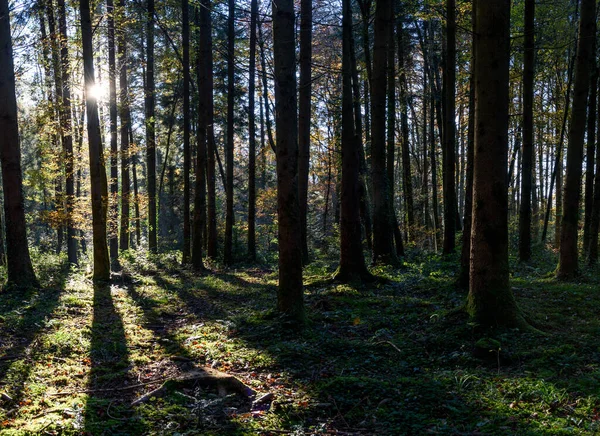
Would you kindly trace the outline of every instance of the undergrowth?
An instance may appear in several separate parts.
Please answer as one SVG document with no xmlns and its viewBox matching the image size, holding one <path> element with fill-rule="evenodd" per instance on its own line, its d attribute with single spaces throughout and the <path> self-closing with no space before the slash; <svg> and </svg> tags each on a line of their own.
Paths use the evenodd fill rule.
<svg viewBox="0 0 600 436">
<path fill-rule="evenodd" d="M 146 253 L 126 252 L 121 258 L 123 272 L 114 275 L 109 286 L 92 286 L 88 265 L 69 271 L 64 257 L 37 254 L 36 268 L 44 289 L 0 290 L 0 434 L 39 434 L 178 434 L 201 435 L 244 434 L 453 434 L 600 434 L 600 320 L 596 313 L 600 303 L 598 269 L 590 269 L 576 282 L 564 283 L 553 280 L 555 253 L 540 250 L 530 265 L 513 264 L 512 288 L 519 304 L 541 333 L 514 330 L 482 333 L 461 310 L 466 295 L 455 287 L 458 259 L 409 254 L 400 270 L 378 267 L 372 272 L 387 279 L 365 286 L 336 284 L 329 279 L 335 262 L 319 258 L 304 270 L 308 324 L 302 331 L 292 329 L 275 313 L 277 274 L 272 266 L 240 265 L 229 270 L 212 264 L 210 273 L 200 276 L 182 267 L 176 253 L 149 258 Z M 245 397 L 194 384 L 167 387 L 166 394 L 134 407 L 131 402 L 177 375 L 208 366 L 235 376 L 260 394 L 272 393 L 274 398 L 263 407 L 253 407 Z"/>
</svg>

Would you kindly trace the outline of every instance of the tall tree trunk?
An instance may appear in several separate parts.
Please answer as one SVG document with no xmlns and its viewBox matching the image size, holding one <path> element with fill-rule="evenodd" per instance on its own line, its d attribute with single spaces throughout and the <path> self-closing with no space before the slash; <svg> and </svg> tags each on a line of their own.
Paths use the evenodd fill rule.
<svg viewBox="0 0 600 436">
<path fill-rule="evenodd" d="M 477 40 L 475 47 L 475 138 L 472 236 L 471 247 L 470 286 L 467 309 L 474 321 L 483 326 L 521 326 L 525 324 L 514 299 L 509 282 L 508 239 L 508 195 L 506 182 L 508 155 L 510 30 L 510 0 L 494 1 L 476 0 L 476 16 L 475 33 Z"/>
<path fill-rule="evenodd" d="M 571 99 L 570 96 L 572 88 L 572 84 L 574 65 L 576 57 L 573 56 L 569 66 L 567 88 L 565 98 L 565 106 L 560 134 L 560 138 L 555 158 L 554 168 L 552 173 L 548 191 L 547 202 L 541 241 L 545 242 L 547 234 L 547 230 L 551 209 L 554 184 L 556 180 L 557 186 L 557 218 L 559 210 L 562 206 L 562 201 L 558 201 L 560 196 L 562 195 L 562 152 L 568 118 Z M 557 221 L 556 232 L 557 236 L 560 232 L 560 228 Z M 558 112 L 558 102 L 555 103 Z M 561 180 L 556 179 L 560 175 Z M 558 238 L 555 245 L 558 245 Z"/>
<path fill-rule="evenodd" d="M 371 169 L 373 212 L 373 262 L 382 262 L 397 265 L 398 261 L 392 242 L 394 237 L 392 228 L 393 208 L 390 202 L 390 188 L 386 170 L 386 119 L 387 51 L 391 21 L 391 0 L 378 0 L 376 4 L 375 21 L 375 36 L 373 52 L 373 69 L 371 83 L 372 94 L 371 99 L 372 130 L 371 155 Z"/>
<path fill-rule="evenodd" d="M 256 47 L 256 40 L 258 8 L 258 0 L 251 0 L 249 63 L 249 88 L 248 92 L 249 106 L 249 155 L 248 170 L 249 174 L 248 179 L 248 230 L 247 247 L 248 257 L 251 262 L 256 261 L 256 137 L 255 114 Z"/>
<path fill-rule="evenodd" d="M 139 195 L 137 175 L 137 163 L 138 157 L 136 152 L 130 158 L 132 174 L 134 201 L 135 225 L 135 234 L 136 244 L 138 248 L 141 243 L 141 222 L 139 204 Z M 133 144 L 134 142 L 133 140 L 132 127 L 130 123 L 129 128 L 129 132 L 130 143 Z"/>
<path fill-rule="evenodd" d="M 300 21 L 300 56 L 299 61 L 300 65 L 299 92 L 299 116 L 298 120 L 299 138 L 299 158 L 298 162 L 299 166 L 298 171 L 299 183 L 299 197 L 302 233 L 302 261 L 306 265 L 309 261 L 307 223 L 308 203 L 308 184 L 310 153 L 311 100 L 312 84 L 311 72 L 312 52 L 312 0 L 301 0 Z"/>
<path fill-rule="evenodd" d="M 203 46 L 208 54 L 206 70 L 207 77 L 206 79 L 209 92 L 207 96 L 207 124 L 208 128 L 207 133 L 207 168 L 206 172 L 207 186 L 207 256 L 213 259 L 217 257 L 218 238 L 217 233 L 216 202 L 216 146 L 214 138 L 214 134 L 213 121 L 214 117 L 213 108 L 213 64 L 212 19 L 211 14 L 208 14 L 202 22 L 208 30 L 202 35 L 205 35 Z M 202 0 L 201 9 L 213 10 L 211 0 Z"/>
<path fill-rule="evenodd" d="M 88 93 L 86 97 L 87 126 L 89 146 L 90 176 L 93 226 L 93 250 L 94 264 L 93 279 L 103 281 L 110 279 L 110 263 L 107 242 L 107 231 L 106 227 L 108 190 L 103 150 L 100 133 L 100 125 L 98 115 L 98 101 Z M 86 90 L 92 89 L 95 85 L 95 80 L 93 60 L 92 35 L 92 26 L 89 0 L 81 0 L 80 5 L 81 28 L 85 85 Z"/>
<path fill-rule="evenodd" d="M 402 19 L 399 19 L 397 26 L 398 50 L 398 59 L 400 86 L 400 114 L 402 141 L 401 144 L 402 162 L 403 188 L 406 219 L 408 227 L 407 230 L 409 240 L 413 239 L 414 225 L 415 225 L 413 191 L 410 155 L 409 130 L 408 119 L 408 98 L 407 65 L 408 38 L 406 38 Z"/>
<path fill-rule="evenodd" d="M 191 242 L 190 207 L 190 172 L 191 162 L 190 139 L 190 64 L 189 45 L 190 41 L 189 28 L 189 4 L 188 0 L 182 0 L 181 4 L 182 12 L 182 45 L 183 57 L 182 61 L 183 75 L 183 149 L 184 167 L 183 176 L 184 180 L 183 217 L 183 237 L 182 258 L 183 264 L 188 264 L 191 260 L 190 246 Z"/>
<path fill-rule="evenodd" d="M 455 168 L 456 157 L 455 153 L 456 141 L 455 106 L 456 64 L 456 7 L 455 0 L 446 0 L 447 11 L 446 38 L 446 65 L 444 69 L 444 97 L 445 101 L 443 147 L 443 186 L 444 208 L 444 234 L 443 253 L 447 255 L 453 253 L 455 249 L 455 238 L 457 226 L 456 219 L 457 213 L 456 209 Z"/>
<path fill-rule="evenodd" d="M 304 311 L 301 257 L 302 253 L 301 222 L 299 214 L 298 189 L 298 139 L 296 83 L 295 48 L 294 26 L 295 20 L 293 0 L 274 0 L 272 8 L 274 49 L 276 126 L 277 156 L 277 174 L 279 265 L 278 310 L 288 315 L 299 324 L 303 324 L 305 315 Z"/>
<path fill-rule="evenodd" d="M 596 129 L 596 120 L 597 116 L 596 109 L 597 95 L 598 67 L 596 61 L 596 37 L 593 41 L 591 64 L 591 71 L 590 87 L 588 105 L 587 130 L 586 161 L 585 188 L 585 194 L 584 209 L 585 213 L 583 243 L 585 256 L 589 255 L 589 247 L 591 239 L 591 235 L 590 231 L 591 225 L 591 218 L 593 206 L 594 186 L 594 159 L 596 143 L 596 139 L 595 135 Z"/>
<path fill-rule="evenodd" d="M 566 279 L 574 277 L 578 272 L 578 260 L 577 237 L 580 200 L 580 187 L 582 171 L 583 149 L 585 130 L 587 100 L 590 82 L 590 60 L 592 56 L 592 42 L 595 37 L 595 10 L 596 4 L 595 0 L 582 0 L 578 42 L 576 67 L 574 83 L 573 109 L 569 127 L 569 138 L 567 150 L 567 161 L 563 205 L 563 216 L 561 224 L 561 234 L 557 278 Z"/>
<path fill-rule="evenodd" d="M 208 88 L 208 79 L 209 73 L 208 69 L 210 65 L 209 59 L 212 55 L 207 40 L 211 38 L 210 9 L 203 3 L 197 9 L 198 22 L 196 26 L 198 33 L 196 64 L 196 70 L 199 96 L 198 101 L 198 111 L 196 179 L 194 203 L 193 235 L 192 246 L 192 266 L 197 271 L 204 271 L 203 261 L 204 231 L 206 223 L 206 170 L 207 158 L 209 106 L 208 99 L 212 100 L 212 89 Z"/>
<path fill-rule="evenodd" d="M 121 207 L 120 238 L 119 245 L 121 250 L 128 250 L 130 241 L 130 167 L 129 132 L 131 124 L 131 117 L 129 100 L 128 79 L 128 64 L 126 38 L 126 26 L 121 26 L 119 35 L 117 39 L 119 67 L 119 80 L 120 96 L 119 115 L 121 124 L 120 129 L 121 165 Z M 119 8 L 119 23 L 124 23 L 125 13 L 125 0 L 119 0 L 118 4 Z"/>
<path fill-rule="evenodd" d="M 115 266 L 118 261 L 118 227 L 116 224 L 118 217 L 118 190 L 118 151 L 117 128 L 117 104 L 116 81 L 115 29 L 115 19 L 116 13 L 113 0 L 107 0 L 106 4 L 107 8 L 108 31 L 109 89 L 109 114 L 110 148 L 110 190 L 109 209 L 110 223 L 116 223 L 109 227 L 109 247 L 111 260 Z"/>
<path fill-rule="evenodd" d="M 225 234 L 224 257 L 224 262 L 227 266 L 233 263 L 233 227 L 234 223 L 233 194 L 233 177 L 234 155 L 234 96 L 235 86 L 234 82 L 235 78 L 235 28 L 234 24 L 235 16 L 235 0 L 229 0 L 228 31 L 228 44 L 227 67 L 228 86 L 227 103 L 227 121 L 226 158 L 226 219 Z"/>
<path fill-rule="evenodd" d="M 59 31 L 61 35 L 60 54 L 61 61 L 60 66 L 62 91 L 59 115 L 61 123 L 61 134 L 63 149 L 63 154 L 65 169 L 65 201 L 67 236 L 67 250 L 69 263 L 74 264 L 78 264 L 77 249 L 77 239 L 73 216 L 74 203 L 75 197 L 75 182 L 72 129 L 71 103 L 70 67 L 69 62 L 65 4 L 63 0 L 58 0 Z"/>
<path fill-rule="evenodd" d="M 273 137 L 272 126 L 270 114 L 271 112 L 269 102 L 269 98 L 266 66 L 265 43 L 262 28 L 262 22 L 259 22 L 258 29 L 258 42 L 260 55 L 261 69 L 262 92 L 264 104 L 264 111 L 267 134 L 270 147 L 276 154 L 275 141 Z"/>
<path fill-rule="evenodd" d="M 400 231 L 395 209 L 395 173 L 394 169 L 395 159 L 396 108 L 395 71 L 395 27 L 393 22 L 388 28 L 389 32 L 389 36 L 387 50 L 387 102 L 388 106 L 387 117 L 387 137 L 386 170 L 389 186 L 389 192 L 390 206 L 392 217 L 392 226 L 397 256 L 404 256 L 403 236 Z M 393 0 L 390 9 L 394 11 Z"/>
<path fill-rule="evenodd" d="M 534 152 L 533 139 L 533 109 L 534 87 L 535 57 L 535 30 L 534 26 L 535 0 L 525 0 L 524 34 L 525 38 L 524 45 L 523 94 L 523 129 L 522 170 L 521 199 L 519 215 L 519 260 L 526 263 L 531 257 L 531 227 L 532 215 L 531 202 L 533 171 L 533 156 Z"/>
<path fill-rule="evenodd" d="M 361 219 L 364 227 L 365 237 L 368 249 L 372 251 L 372 229 L 370 200 L 368 196 L 368 171 L 363 141 L 363 126 L 361 112 L 360 83 L 359 81 L 353 32 L 350 32 L 350 57 L 352 77 L 353 101 L 353 106 L 355 121 L 355 126 L 359 156 L 360 175 L 359 176 L 359 206 Z"/>
<path fill-rule="evenodd" d="M 8 0 L 0 0 L 0 132 L 2 132 L 2 145 L 0 149 L 0 161 L 2 169 L 2 180 L 4 196 L 4 207 L 6 226 L 7 262 L 8 282 L 23 287 L 38 286 L 29 255 L 22 186 L 21 157 L 19 139 L 16 96 L 15 91 L 15 80 Z"/>
<path fill-rule="evenodd" d="M 598 259 L 598 244 L 600 225 L 600 122 L 598 122 L 596 128 L 596 137 L 599 144 L 596 147 L 596 159 L 595 163 L 596 167 L 595 172 L 593 206 L 590 227 L 590 235 L 591 233 L 589 248 L 588 262 L 591 266 L 596 263 Z M 600 98 L 597 98 L 598 102 L 597 113 L 600 114 Z M 593 85 L 599 87 L 600 85 L 600 81 Z"/>
<path fill-rule="evenodd" d="M 342 173 L 341 196 L 340 247 L 340 266 L 335 275 L 335 279 L 346 282 L 356 279 L 373 279 L 366 267 L 362 249 L 359 204 L 359 183 L 360 163 L 357 137 L 354 126 L 351 55 L 352 48 L 352 15 L 351 0 L 342 0 L 343 18 L 342 22 L 343 32 L 342 79 Z"/>
<path fill-rule="evenodd" d="M 145 109 L 146 137 L 147 167 L 147 182 L 148 208 L 148 229 L 149 251 L 156 254 L 158 250 L 157 243 L 156 191 L 156 149 L 155 126 L 155 89 L 154 66 L 154 42 L 155 4 L 154 0 L 147 0 L 146 23 L 146 54 Z"/>
</svg>

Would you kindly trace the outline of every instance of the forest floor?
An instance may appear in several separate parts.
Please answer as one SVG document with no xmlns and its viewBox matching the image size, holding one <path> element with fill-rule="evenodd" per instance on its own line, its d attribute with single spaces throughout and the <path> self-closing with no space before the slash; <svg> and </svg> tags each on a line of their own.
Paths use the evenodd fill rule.
<svg viewBox="0 0 600 436">
<path fill-rule="evenodd" d="M 174 254 L 148 260 L 141 254 L 127 253 L 122 257 L 123 273 L 114 276 L 111 285 L 93 287 L 88 267 L 69 272 L 62 257 L 36 255 L 36 266 L 43 290 L 0 290 L 0 434 L 174 435 L 285 434 L 303 435 L 470 434 L 527 435 L 600 434 L 600 270 L 590 269 L 574 283 L 557 283 L 552 274 L 557 256 L 541 250 L 530 266 L 513 265 L 512 285 L 518 303 L 541 332 L 508 331 L 484 334 L 460 311 L 466 296 L 454 287 L 458 259 L 412 254 L 402 270 L 378 269 L 374 272 L 389 280 L 362 287 L 335 284 L 329 280 L 336 262 L 316 261 L 305 270 L 308 326 L 299 332 L 274 313 L 277 274 L 273 268 L 251 266 L 228 269 L 212 266 L 213 273 L 199 277 L 180 267 Z M 266 399 L 256 404 L 227 384 L 211 386 L 196 377 L 182 381 L 182 376 L 197 374 L 206 366 L 234 376 Z M 161 391 L 137 405 L 131 403 L 162 385 Z"/>
</svg>

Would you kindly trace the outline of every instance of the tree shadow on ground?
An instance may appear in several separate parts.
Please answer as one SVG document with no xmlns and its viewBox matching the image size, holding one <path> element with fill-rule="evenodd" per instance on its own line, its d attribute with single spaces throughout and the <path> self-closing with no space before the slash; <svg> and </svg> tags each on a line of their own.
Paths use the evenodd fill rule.
<svg viewBox="0 0 600 436">
<path fill-rule="evenodd" d="M 80 418 L 85 431 L 91 434 L 107 434 L 113 432 L 119 433 L 126 429 L 130 431 L 132 422 L 128 418 L 111 415 L 110 410 L 111 406 L 114 414 L 119 412 L 119 407 L 113 407 L 115 402 L 127 401 L 132 392 L 121 389 L 134 382 L 129 375 L 130 366 L 128 346 L 123 321 L 115 306 L 111 290 L 111 285 L 106 283 L 93 285 L 94 292 L 93 303 L 93 317 L 91 330 L 90 365 L 88 384 L 89 395 Z"/>
<path fill-rule="evenodd" d="M 26 389 L 26 381 L 29 377 L 33 366 L 38 359 L 38 350 L 34 345 L 41 332 L 46 328 L 46 323 L 57 307 L 69 272 L 69 268 L 67 262 L 63 262 L 38 271 L 39 280 L 50 287 L 44 288 L 19 288 L 13 287 L 2 289 L 0 293 L 0 385 L 6 393 L 7 397 L 0 399 L 0 418 L 8 418 L 11 413 L 15 413 Z"/>
</svg>

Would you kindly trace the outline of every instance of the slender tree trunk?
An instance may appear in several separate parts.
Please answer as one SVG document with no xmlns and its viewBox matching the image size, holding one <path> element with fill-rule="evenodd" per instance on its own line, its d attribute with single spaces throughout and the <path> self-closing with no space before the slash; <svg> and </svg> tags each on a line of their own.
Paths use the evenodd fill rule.
<svg viewBox="0 0 600 436">
<path fill-rule="evenodd" d="M 148 229 L 149 251 L 152 253 L 158 253 L 157 240 L 156 194 L 156 149 L 155 126 L 155 89 L 154 66 L 154 42 L 155 4 L 154 0 L 147 0 L 146 27 L 146 68 L 145 111 L 146 135 L 147 171 L 148 219 Z"/>
<path fill-rule="evenodd" d="M 386 170 L 386 119 L 387 51 L 391 21 L 391 0 L 379 0 L 376 5 L 375 20 L 375 38 L 373 52 L 373 74 L 371 82 L 372 96 L 371 100 L 372 130 L 371 157 L 372 165 L 371 170 L 373 209 L 373 262 L 382 262 L 394 265 L 398 264 L 398 260 L 392 244 L 394 235 L 392 226 L 393 208 L 390 202 L 390 184 Z"/>
<path fill-rule="evenodd" d="M 256 261 L 256 137 L 255 114 L 255 103 L 256 41 L 258 6 L 258 0 L 251 0 L 250 36 L 249 71 L 249 153 L 248 172 L 249 170 L 248 183 L 248 232 L 247 247 L 248 257 L 251 262 Z"/>
<path fill-rule="evenodd" d="M 21 157 L 19 139 L 15 85 L 15 79 L 8 0 L 0 0 L 0 132 L 2 132 L 2 145 L 0 149 L 0 161 L 2 169 L 2 180 L 4 196 L 4 207 L 6 226 L 7 262 L 8 282 L 21 287 L 37 287 L 38 283 L 33 270 L 28 248 L 22 184 Z"/>
<path fill-rule="evenodd" d="M 216 149 L 214 137 L 213 118 L 214 120 L 213 107 L 213 63 L 212 20 L 211 13 L 205 17 L 201 16 L 202 21 L 201 28 L 204 27 L 211 30 L 207 30 L 203 39 L 203 47 L 209 55 L 207 59 L 208 65 L 206 66 L 207 82 L 207 86 L 210 91 L 207 97 L 207 124 L 208 128 L 207 133 L 207 168 L 206 172 L 207 186 L 207 256 L 213 259 L 217 257 L 217 230 L 216 207 L 216 170 L 215 163 Z M 202 0 L 201 9 L 211 10 L 212 6 L 211 0 Z"/>
<path fill-rule="evenodd" d="M 298 141 L 295 51 L 294 23 L 295 19 L 293 0 L 274 0 L 272 9 L 273 25 L 275 80 L 276 133 L 277 139 L 277 174 L 279 265 L 278 310 L 288 315 L 299 324 L 303 324 L 305 315 L 304 311 L 301 256 L 302 252 L 301 224 L 298 199 Z"/>
<path fill-rule="evenodd" d="M 594 193 L 592 213 L 590 227 L 590 235 L 591 233 L 589 248 L 588 262 L 591 266 L 596 263 L 598 259 L 598 242 L 600 226 L 600 146 L 596 145 L 596 161 L 595 163 L 596 167 L 594 185 Z M 596 137 L 600 145 L 600 122 L 598 122 L 596 128 Z M 597 113 L 600 114 L 600 98 L 597 98 L 598 102 Z M 599 87 L 600 85 L 600 81 L 593 85 Z"/>
<path fill-rule="evenodd" d="M 299 158 L 298 162 L 299 166 L 298 171 L 299 183 L 299 197 L 302 233 L 302 260 L 305 265 L 309 262 L 307 224 L 308 202 L 308 184 L 310 153 L 311 102 L 312 82 L 311 72 L 312 52 L 312 0 L 301 0 L 300 21 L 300 56 L 299 60 L 300 66 L 299 95 L 298 99 L 299 109 L 298 127 L 299 131 Z"/>
<path fill-rule="evenodd" d="M 560 134 L 560 138 L 555 158 L 554 169 L 552 173 L 548 191 L 547 202 L 541 241 L 545 242 L 547 234 L 547 230 L 551 209 L 554 184 L 556 180 L 557 186 L 557 215 L 558 217 L 558 212 L 562 206 L 562 201 L 558 201 L 560 196 L 562 195 L 562 152 L 565 136 L 566 128 L 569 112 L 571 98 L 570 97 L 572 86 L 573 72 L 574 68 L 575 56 L 573 56 L 569 67 L 567 88 L 565 98 L 565 106 Z M 557 220 L 556 233 L 560 234 L 560 227 Z M 557 180 L 557 175 L 560 175 L 561 181 Z M 556 103 L 557 111 L 558 109 L 558 103 Z M 558 238 L 555 245 L 558 245 Z"/>
<path fill-rule="evenodd" d="M 341 196 L 340 247 L 340 266 L 334 277 L 338 280 L 346 282 L 356 279 L 373 279 L 366 267 L 362 249 L 359 204 L 359 183 L 360 163 L 357 137 L 354 126 L 351 54 L 352 48 L 352 15 L 351 0 L 343 0 L 343 21 L 342 92 L 342 173 Z"/>
<path fill-rule="evenodd" d="M 199 94 L 198 103 L 198 111 L 196 179 L 194 205 L 192 252 L 192 265 L 195 271 L 204 271 L 203 261 L 204 231 L 206 224 L 206 172 L 207 156 L 208 122 L 209 116 L 208 111 L 209 105 L 207 100 L 212 98 L 212 89 L 208 89 L 209 59 L 212 55 L 208 50 L 207 38 L 210 39 L 210 9 L 201 4 L 197 9 L 196 14 L 197 20 L 196 27 L 198 34 L 196 65 L 196 74 Z"/>
<path fill-rule="evenodd" d="M 184 264 L 190 263 L 191 259 L 190 247 L 191 243 L 190 204 L 190 172 L 191 162 L 190 139 L 190 61 L 189 47 L 190 41 L 189 28 L 189 4 L 188 0 L 182 0 L 181 4 L 182 10 L 182 45 L 183 57 L 182 61 L 183 75 L 183 149 L 184 167 L 183 176 L 184 180 L 183 205 L 183 236 L 182 259 Z"/>
<path fill-rule="evenodd" d="M 483 326 L 502 326 L 510 327 L 526 325 L 515 302 L 509 282 L 508 241 L 508 197 L 506 181 L 508 155 L 510 28 L 510 0 L 490 2 L 486 0 L 476 0 L 476 14 L 475 33 L 477 40 L 475 47 L 475 138 L 472 235 L 471 244 L 470 287 L 468 299 L 468 310 L 474 321 Z"/>
<path fill-rule="evenodd" d="M 86 98 L 87 126 L 89 150 L 91 194 L 92 202 L 94 267 L 93 276 L 94 280 L 106 281 L 110 279 L 110 262 L 107 241 L 107 231 L 106 227 L 108 190 L 102 144 L 100 134 L 100 125 L 98 115 L 98 101 L 88 94 Z M 95 85 L 92 42 L 92 26 L 89 0 L 81 0 L 80 5 L 81 27 L 85 84 L 86 89 L 92 89 Z"/>
<path fill-rule="evenodd" d="M 563 216 L 561 224 L 561 236 L 559 254 L 559 263 L 557 273 L 557 278 L 566 279 L 574 277 L 578 272 L 578 259 L 577 238 L 579 215 L 581 177 L 582 173 L 583 147 L 585 131 L 587 100 L 590 82 L 590 60 L 592 56 L 592 42 L 595 37 L 595 10 L 596 4 L 595 0 L 582 0 L 575 76 L 574 85 L 573 110 L 569 126 L 569 138 L 567 150 L 567 163 L 563 204 Z"/>
<path fill-rule="evenodd" d="M 228 33 L 228 46 L 227 69 L 228 83 L 227 106 L 227 121 L 226 158 L 226 219 L 225 234 L 224 257 L 224 262 L 227 266 L 233 263 L 233 227 L 234 223 L 233 194 L 233 177 L 234 155 L 234 94 L 235 86 L 234 82 L 235 78 L 234 72 L 235 64 L 235 29 L 234 25 L 235 15 L 235 0 L 229 0 Z"/>
<path fill-rule="evenodd" d="M 139 247 L 141 243 L 141 221 L 139 205 L 139 195 L 137 175 L 137 158 L 138 160 L 137 153 L 131 156 L 132 176 L 134 195 L 134 202 L 135 224 L 135 233 L 136 245 Z M 130 124 L 129 128 L 130 132 L 130 143 L 133 144 L 132 128 Z"/>
<path fill-rule="evenodd" d="M 126 30 L 125 26 L 121 26 L 119 35 L 117 39 L 119 67 L 119 80 L 120 96 L 119 115 L 121 124 L 120 129 L 121 165 L 121 207 L 120 238 L 119 245 L 121 250 L 126 250 L 129 248 L 130 236 L 130 167 L 129 132 L 131 123 L 131 118 L 129 101 L 128 78 L 128 64 L 126 40 Z M 122 23 L 125 17 L 125 0 L 119 0 L 118 4 L 119 8 L 119 22 Z"/>
<path fill-rule="evenodd" d="M 350 49 L 351 47 L 350 57 L 352 77 L 353 101 L 353 106 L 355 122 L 355 126 L 359 156 L 360 175 L 359 178 L 359 206 L 361 219 L 364 227 L 365 237 L 368 249 L 372 251 L 372 229 L 370 200 L 368 196 L 368 171 L 363 141 L 363 126 L 361 112 L 360 83 L 359 81 L 353 32 L 350 32 Z"/>
<path fill-rule="evenodd" d="M 107 8 L 108 31 L 109 89 L 109 114 L 110 148 L 110 186 L 109 215 L 111 224 L 109 228 L 109 248 L 111 261 L 116 265 L 118 261 L 118 246 L 119 238 L 117 222 L 119 210 L 118 205 L 118 153 L 117 126 L 117 104 L 116 81 L 115 29 L 115 21 L 116 11 L 112 0 L 107 0 L 106 4 Z"/>
<path fill-rule="evenodd" d="M 596 63 L 596 37 L 593 41 L 591 64 L 591 72 L 590 87 L 588 105 L 587 130 L 586 161 L 585 186 L 585 196 L 584 207 L 585 215 L 583 241 L 585 257 L 589 255 L 589 247 L 591 239 L 591 218 L 593 206 L 594 186 L 594 159 L 596 143 L 596 139 L 595 135 L 596 129 L 596 120 L 597 116 L 596 111 L 598 74 L 598 67 Z"/>
<path fill-rule="evenodd" d="M 456 219 L 457 213 L 456 209 L 455 170 L 456 160 L 455 149 L 456 145 L 455 104 L 456 69 L 456 7 L 455 0 L 447 0 L 446 51 L 446 66 L 444 70 L 444 96 L 445 100 L 444 127 L 443 179 L 444 215 L 444 234 L 443 253 L 447 255 L 453 253 L 455 249 L 455 238 L 457 226 Z"/>
<path fill-rule="evenodd" d="M 535 30 L 534 26 L 535 0 L 525 0 L 525 27 L 523 83 L 523 129 L 522 172 L 521 199 L 519 217 L 519 260 L 524 263 L 531 259 L 531 230 L 532 212 L 531 205 L 533 162 L 534 147 L 533 142 L 533 108 L 535 61 Z"/>
<path fill-rule="evenodd" d="M 75 182 L 73 148 L 71 105 L 71 96 L 70 71 L 67 38 L 66 15 L 64 0 L 58 0 L 59 29 L 61 36 L 60 53 L 61 61 L 60 66 L 62 91 L 59 115 L 61 123 L 61 132 L 65 170 L 65 192 L 66 194 L 65 201 L 67 236 L 67 250 L 69 263 L 74 264 L 78 264 L 77 251 L 77 240 L 75 227 L 73 217 L 73 213 L 75 194 Z"/>
<path fill-rule="evenodd" d="M 413 191 L 410 155 L 409 130 L 408 119 L 408 99 L 407 64 L 406 60 L 407 54 L 408 44 L 402 20 L 400 19 L 397 26 L 398 50 L 398 59 L 400 86 L 400 115 L 402 139 L 401 147 L 402 157 L 402 169 L 405 210 L 408 227 L 407 231 L 409 240 L 413 238 L 414 224 L 415 226 Z"/>
</svg>

